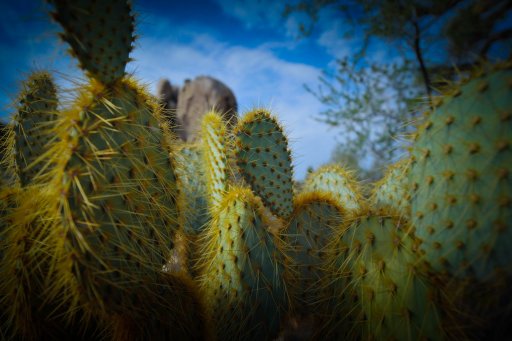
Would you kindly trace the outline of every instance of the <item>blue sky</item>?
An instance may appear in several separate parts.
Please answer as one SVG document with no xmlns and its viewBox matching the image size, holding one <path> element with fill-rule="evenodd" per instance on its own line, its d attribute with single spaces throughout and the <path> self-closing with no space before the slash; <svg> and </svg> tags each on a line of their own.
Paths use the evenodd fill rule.
<svg viewBox="0 0 512 341">
<path fill-rule="evenodd" d="M 135 11 L 138 15 L 136 32 L 140 37 L 131 56 L 134 60 L 126 67 L 154 93 L 158 79 L 169 78 L 174 85 L 182 85 L 185 80 L 201 75 L 209 75 L 219 79 L 233 89 L 238 101 L 240 115 L 256 107 L 269 108 L 283 123 L 289 136 L 297 179 L 303 178 L 309 166 L 317 167 L 329 160 L 336 141 L 343 133 L 315 120 L 318 113 L 326 109 L 315 97 L 304 89 L 304 83 L 315 89 L 322 71 L 335 71 L 335 59 L 353 54 L 360 42 L 360 34 L 349 40 L 342 36 L 346 24 L 332 8 L 322 11 L 318 22 L 311 36 L 298 39 L 298 23 L 308 19 L 299 13 L 283 19 L 282 14 L 286 2 L 291 3 L 298 0 L 212 0 L 162 1 L 134 0 Z M 7 121 L 11 111 L 10 106 L 18 91 L 20 82 L 33 70 L 46 69 L 54 73 L 61 88 L 70 87 L 70 80 L 83 75 L 66 52 L 67 46 L 56 37 L 61 28 L 49 19 L 47 12 L 50 7 L 41 0 L 18 0 L 14 1 L 0 1 L 0 12 L 3 16 L 0 26 L 0 119 Z M 382 41 L 373 42 L 368 58 L 375 60 L 390 60 L 398 55 Z M 434 61 L 443 49 L 437 42 L 424 51 L 426 57 Z"/>
<path fill-rule="evenodd" d="M 335 57 L 339 55 L 340 37 L 332 36 L 338 22 L 323 23 L 315 36 L 298 40 L 297 22 L 302 18 L 295 16 L 286 19 L 281 16 L 284 6 L 284 2 L 267 0 L 190 0 L 185 1 L 135 1 L 134 6 L 137 13 L 137 32 L 140 37 L 132 56 L 135 60 L 128 65 L 128 71 L 134 72 L 137 78 L 148 85 L 153 93 L 159 78 L 169 78 L 173 84 L 182 85 L 185 79 L 203 75 L 210 75 L 221 80 L 233 89 L 238 101 L 240 114 L 257 107 L 269 108 L 283 123 L 289 136 L 294 162 L 296 179 L 303 178 L 308 166 L 316 167 L 328 161 L 338 133 L 313 119 L 323 107 L 314 96 L 305 91 L 303 84 L 315 85 L 323 69 L 333 64 Z M 9 107 L 19 88 L 20 82 L 33 70 L 48 69 L 54 73 L 63 89 L 69 85 L 69 79 L 82 76 L 75 63 L 66 53 L 67 45 L 59 41 L 56 36 L 61 28 L 47 18 L 48 5 L 39 0 L 0 1 L 0 9 L 4 18 L 0 23 L 0 80 L 0 91 L 1 119 L 6 121 L 11 111 Z"/>
</svg>

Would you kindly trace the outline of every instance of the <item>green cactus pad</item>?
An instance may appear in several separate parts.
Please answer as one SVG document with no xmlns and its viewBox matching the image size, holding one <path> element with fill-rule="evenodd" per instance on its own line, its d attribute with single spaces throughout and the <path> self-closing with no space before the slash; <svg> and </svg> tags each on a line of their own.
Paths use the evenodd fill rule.
<svg viewBox="0 0 512 341">
<path fill-rule="evenodd" d="M 7 201 L 9 205 L 6 216 L 2 216 L 1 220 L 2 224 L 8 221 L 9 225 L 0 236 L 0 249 L 5 251 L 5 258 L 0 263 L 0 296 L 0 310 L 3 310 L 2 323 L 2 336 L 7 336 L 7 339 L 66 339 L 78 337 L 82 339 L 98 334 L 102 327 L 98 320 L 89 318 L 81 321 L 81 311 L 75 312 L 77 319 L 69 319 L 65 308 L 59 303 L 48 299 L 45 295 L 46 283 L 48 279 L 50 259 L 55 252 L 47 237 L 48 228 L 52 228 L 59 218 L 51 215 L 49 193 L 47 188 L 30 185 L 20 189 L 9 190 L 1 195 L 8 194 Z"/>
<path fill-rule="evenodd" d="M 498 270 L 512 276 L 512 256 L 510 250 L 512 243 L 512 198 L 510 190 L 512 186 L 512 85 L 512 69 L 499 69 L 481 74 L 466 82 L 449 90 L 438 107 L 430 114 L 419 128 L 412 149 L 413 162 L 410 173 L 412 218 L 419 238 L 423 240 L 424 257 L 437 271 L 445 271 L 460 278 L 469 276 L 484 280 L 491 279 Z"/>
<path fill-rule="evenodd" d="M 416 241 L 409 232 L 410 228 L 406 222 L 385 212 L 376 213 L 369 212 L 359 214 L 338 232 L 329 247 L 331 287 L 334 295 L 328 300 L 334 302 L 326 328 L 329 337 L 352 339 L 403 340 L 418 340 L 423 339 L 440 340 L 448 334 L 445 325 L 449 321 L 440 315 L 445 306 L 441 302 L 435 285 L 415 253 Z"/>
<path fill-rule="evenodd" d="M 389 166 L 383 178 L 373 185 L 370 201 L 374 208 L 379 209 L 388 209 L 393 210 L 405 217 L 410 217 L 410 195 L 408 191 L 408 173 L 410 165 L 410 159 L 404 159 L 390 166 Z"/>
<path fill-rule="evenodd" d="M 182 223 L 183 231 L 188 235 L 196 235 L 204 229 L 209 219 L 206 183 L 202 164 L 201 145 L 194 145 L 184 144 L 175 148 L 172 153 L 172 157 L 176 166 L 175 172 L 179 183 L 180 192 L 179 197 L 180 214 L 182 219 Z"/>
<path fill-rule="evenodd" d="M 320 281 L 325 275 L 323 267 L 325 263 L 326 247 L 335 231 L 339 229 L 343 221 L 344 211 L 329 194 L 313 192 L 300 195 L 295 199 L 294 208 L 290 223 L 284 232 L 289 249 L 287 253 L 292 261 L 292 267 L 297 277 L 293 295 L 296 297 L 296 310 L 302 314 L 307 313 L 311 314 L 319 300 Z"/>
<path fill-rule="evenodd" d="M 46 0 L 54 5 L 56 10 L 51 16 L 64 28 L 61 38 L 71 46 L 71 54 L 77 57 L 81 68 L 85 70 L 93 77 L 99 81 L 108 84 L 122 77 L 125 73 L 125 69 L 134 40 L 134 18 L 131 12 L 131 4 L 125 0 L 98 1 L 80 0 L 75 1 L 59 0 Z"/>
<path fill-rule="evenodd" d="M 50 298 L 59 299 L 70 302 L 70 315 L 75 306 L 82 307 L 88 311 L 100 311 L 108 314 L 133 309 L 138 303 L 138 292 L 147 290 L 147 283 L 155 280 L 169 256 L 173 237 L 178 225 L 176 204 L 177 192 L 173 165 L 170 161 L 166 137 L 160 125 L 159 108 L 145 92 L 130 79 L 123 79 L 108 87 L 92 79 L 91 83 L 79 89 L 78 98 L 68 110 L 63 111 L 54 132 L 60 138 L 51 146 L 52 163 L 57 164 L 48 175 L 55 210 L 60 217 L 59 224 L 48 232 L 56 250 L 52 266 L 55 278 L 48 290 Z"/>
<path fill-rule="evenodd" d="M 177 185 L 179 189 L 178 201 L 179 219 L 180 228 L 179 235 L 175 236 L 174 243 L 175 247 L 171 258 L 168 263 L 168 267 L 171 272 L 178 272 L 184 270 L 195 277 L 197 275 L 195 271 L 195 262 L 200 255 L 198 253 L 198 239 L 200 234 L 207 226 L 211 218 L 208 206 L 208 194 L 203 164 L 202 150 L 201 145 L 185 143 L 174 148 L 171 155 L 176 166 Z"/>
<path fill-rule="evenodd" d="M 203 154 L 204 174 L 206 174 L 208 191 L 209 205 L 211 211 L 215 211 L 217 206 L 220 204 L 227 189 L 228 176 L 227 153 L 227 128 L 221 116 L 215 112 L 209 112 L 203 117 L 202 126 L 202 134 L 203 138 L 202 142 Z"/>
<path fill-rule="evenodd" d="M 303 192 L 309 192 L 322 191 L 328 193 L 330 193 L 347 212 L 356 211 L 362 208 L 363 200 L 357 183 L 352 174 L 339 165 L 333 164 L 320 167 L 319 169 L 309 175 L 304 186 Z"/>
<path fill-rule="evenodd" d="M 282 128 L 271 114 L 264 110 L 256 110 L 247 114 L 237 125 L 234 132 L 236 137 L 235 148 L 237 163 L 245 180 L 249 183 L 254 192 L 260 197 L 273 214 L 285 220 L 293 212 L 293 172 L 290 153 L 287 140 Z"/>
<path fill-rule="evenodd" d="M 206 244 L 204 248 L 201 269 L 201 288 L 207 304 L 208 315 L 212 317 L 212 333 L 219 340 L 241 339 L 246 340 L 268 340 L 277 335 L 281 318 L 288 305 L 285 283 L 285 267 L 281 240 L 269 233 L 270 227 L 266 222 L 261 201 L 248 189 L 235 187 L 229 191 L 219 207 L 218 214 L 214 217 L 205 237 Z"/>
<path fill-rule="evenodd" d="M 37 174 L 41 172 L 43 163 L 39 161 L 43 156 L 52 137 L 49 132 L 56 119 L 56 112 L 58 103 L 55 84 L 51 75 L 46 72 L 34 72 L 22 85 L 22 91 L 18 98 L 16 112 L 12 122 L 8 127 L 9 131 L 4 146 L 7 156 L 3 163 L 15 181 L 20 181 L 21 186 L 25 186 L 31 182 Z"/>
</svg>

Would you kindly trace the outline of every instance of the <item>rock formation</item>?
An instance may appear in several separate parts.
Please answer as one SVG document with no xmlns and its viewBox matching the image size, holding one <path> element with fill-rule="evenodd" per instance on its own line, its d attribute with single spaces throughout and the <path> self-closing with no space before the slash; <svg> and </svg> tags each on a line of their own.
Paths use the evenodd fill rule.
<svg viewBox="0 0 512 341">
<path fill-rule="evenodd" d="M 197 140 L 197 134 L 200 129 L 200 125 L 201 119 L 209 110 L 214 109 L 220 113 L 229 126 L 236 123 L 237 115 L 237 104 L 236 99 L 232 91 L 223 83 L 211 77 L 205 76 L 199 76 L 192 80 L 186 80 L 184 86 L 179 89 L 171 84 L 168 80 L 161 80 L 158 87 L 158 95 L 165 107 L 171 115 L 170 119 L 176 133 L 184 141 L 191 142 Z"/>
</svg>

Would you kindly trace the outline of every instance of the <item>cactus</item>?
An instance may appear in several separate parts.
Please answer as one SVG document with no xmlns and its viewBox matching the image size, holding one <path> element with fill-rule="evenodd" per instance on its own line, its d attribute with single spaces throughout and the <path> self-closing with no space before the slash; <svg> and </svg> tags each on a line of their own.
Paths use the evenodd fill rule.
<svg viewBox="0 0 512 341">
<path fill-rule="evenodd" d="M 58 103 L 55 84 L 50 74 L 41 70 L 32 74 L 22 85 L 22 91 L 18 99 L 17 108 L 13 121 L 9 126 L 8 136 L 3 147 L 7 152 L 6 159 L 4 163 L 7 169 L 10 169 L 11 176 L 15 181 L 19 181 L 21 186 L 29 184 L 42 170 L 42 162 L 37 162 L 40 157 L 44 155 L 46 148 L 52 137 L 47 132 L 51 127 L 56 118 L 56 112 Z"/>
<path fill-rule="evenodd" d="M 4 157 L 2 164 L 9 178 L 2 188 L 2 214 L 0 218 L 0 253 L 4 254 L 0 266 L 0 273 L 4 279 L 0 284 L 0 306 L 4 307 L 4 317 L 6 333 L 12 337 L 35 338 L 40 334 L 47 332 L 49 321 L 42 319 L 35 319 L 33 309 L 42 305 L 43 299 L 41 293 L 44 289 L 45 273 L 49 266 L 45 254 L 48 250 L 44 246 L 44 228 L 50 224 L 52 217 L 47 216 L 47 198 L 43 187 L 33 185 L 36 178 L 48 171 L 49 164 L 41 166 L 40 159 L 46 153 L 47 145 L 52 139 L 48 133 L 54 123 L 57 106 L 56 88 L 51 77 L 47 72 L 40 71 L 32 74 L 22 85 L 22 91 L 16 102 L 16 112 L 7 129 L 7 133 L 2 143 Z"/>
<path fill-rule="evenodd" d="M 473 276 L 481 280 L 492 278 L 497 271 L 503 271 L 512 277 L 512 259 L 509 254 L 512 241 L 512 229 L 510 223 L 512 216 L 510 190 L 512 183 L 509 175 L 512 163 L 512 152 L 510 146 L 512 137 L 510 109 L 512 105 L 512 93 L 510 85 L 512 70 L 503 68 L 478 75 L 465 83 L 448 90 L 442 101 L 419 128 L 412 149 L 413 161 L 409 177 L 413 193 L 411 201 L 413 223 L 417 229 L 418 237 L 423 240 L 424 256 L 437 271 L 445 271 L 458 277 Z"/>
<path fill-rule="evenodd" d="M 57 251 L 55 270 L 59 280 L 50 292 L 55 297 L 61 297 L 64 290 L 66 299 L 75 300 L 79 296 L 82 303 L 105 311 L 107 305 L 117 311 L 126 309 L 124 300 L 129 297 L 123 290 L 131 291 L 142 285 L 140 278 L 154 278 L 168 256 L 173 233 L 177 229 L 176 196 L 173 169 L 168 155 L 161 144 L 165 144 L 165 136 L 160 132 L 157 107 L 152 107 L 149 97 L 129 79 L 124 80 L 106 88 L 92 80 L 89 87 L 82 89 L 79 99 L 68 111 L 64 112 L 56 128 L 59 139 L 52 147 L 51 153 L 55 158 L 56 167 L 51 171 L 50 186 L 55 203 L 54 208 L 63 219 L 50 232 Z"/>
<path fill-rule="evenodd" d="M 45 279 L 41 262 L 41 251 L 34 242 L 37 235 L 41 233 L 41 220 L 37 218 L 44 204 L 40 202 L 41 196 L 37 188 L 23 189 L 15 187 L 11 189 L 4 189 L 2 195 L 5 199 L 6 208 L 2 217 L 3 230 L 1 234 L 1 248 L 4 257 L 0 266 L 0 273 L 3 279 L 0 285 L 0 306 L 4 308 L 5 330 L 12 336 L 18 335 L 28 339 L 36 339 L 41 326 L 33 315 L 32 306 L 37 304 L 34 300 L 40 302 L 41 298 L 36 297 L 36 293 L 40 293 Z"/>
<path fill-rule="evenodd" d="M 172 256 L 167 265 L 167 270 L 174 272 L 186 271 L 194 277 L 198 274 L 194 271 L 196 259 L 199 255 L 197 253 L 198 236 L 207 226 L 210 219 L 210 213 L 208 207 L 207 185 L 204 172 L 202 152 L 201 145 L 195 144 L 183 144 L 175 147 L 171 153 L 172 158 L 176 166 L 177 185 L 180 190 L 178 196 L 179 224 L 179 231 L 174 237 L 174 247 Z"/>
<path fill-rule="evenodd" d="M 215 112 L 209 112 L 204 116 L 202 124 L 202 130 L 203 142 L 202 140 L 204 173 L 208 179 L 206 181 L 208 190 L 209 206 L 210 212 L 214 212 L 217 208 L 222 200 L 224 195 L 227 190 L 228 180 L 228 173 L 227 128 L 220 115 Z"/>
<path fill-rule="evenodd" d="M 408 191 L 408 173 L 410 165 L 410 159 L 404 159 L 390 166 L 389 166 L 383 178 L 374 184 L 373 185 L 370 201 L 373 208 L 380 209 L 389 209 L 394 210 L 405 217 L 410 217 L 410 195 Z"/>
<path fill-rule="evenodd" d="M 306 180 L 304 187 L 303 192 L 308 192 L 321 191 L 330 193 L 347 212 L 356 211 L 364 207 L 362 196 L 358 185 L 352 174 L 338 165 L 333 164 L 324 166 L 310 174 Z"/>
<path fill-rule="evenodd" d="M 325 274 L 323 267 L 325 263 L 326 247 L 334 232 L 339 229 L 343 221 L 344 211 L 329 194 L 313 192 L 300 195 L 295 199 L 293 212 L 289 224 L 284 232 L 289 249 L 287 253 L 292 261 L 291 268 L 295 271 L 297 278 L 291 285 L 295 287 L 293 291 L 295 310 L 301 314 L 311 314 L 319 302 L 320 292 L 320 283 Z"/>
<path fill-rule="evenodd" d="M 186 143 L 174 148 L 172 152 L 172 158 L 176 166 L 175 170 L 180 189 L 179 198 L 180 213 L 183 220 L 180 224 L 185 234 L 190 235 L 197 235 L 200 231 L 204 229 L 209 219 L 208 205 L 207 200 L 210 196 L 207 196 L 207 185 L 202 164 L 201 146 L 196 144 L 190 145 Z"/>
<path fill-rule="evenodd" d="M 59 301 L 68 306 L 68 313 L 71 318 L 75 310 L 83 309 L 89 315 L 113 314 L 136 310 L 138 296 L 149 290 L 149 283 L 156 281 L 170 253 L 173 235 L 177 229 L 176 182 L 167 144 L 168 137 L 158 105 L 134 80 L 124 74 L 124 65 L 127 60 L 123 54 L 131 40 L 133 25 L 129 6 L 124 1 L 106 4 L 82 3 L 71 5 L 67 2 L 54 1 L 57 12 L 53 15 L 65 29 L 64 36 L 91 77 L 85 85 L 78 88 L 75 101 L 61 113 L 50 133 L 58 138 L 49 147 L 47 164 L 56 165 L 44 176 L 49 189 L 51 215 L 60 217 L 48 230 L 48 242 L 53 248 L 47 292 L 49 300 Z M 120 23 L 130 23 L 122 26 L 118 41 L 102 31 L 107 27 L 113 27 Z M 88 26 L 98 27 L 98 36 L 89 36 Z M 80 17 L 78 24 L 68 20 L 76 16 Z M 115 15 L 105 16 L 109 11 L 115 11 Z M 72 39 L 81 38 L 83 45 Z M 116 58 L 118 50 L 123 56 Z"/>
<path fill-rule="evenodd" d="M 47 234 L 48 228 L 54 224 L 58 217 L 51 215 L 50 202 L 47 191 L 43 188 L 36 186 L 28 186 L 22 189 L 15 188 L 3 190 L 8 206 L 7 212 L 3 212 L 2 223 L 8 225 L 0 234 L 0 249 L 5 250 L 5 257 L 0 264 L 0 273 L 3 280 L 0 284 L 0 307 L 3 311 L 1 330 L 8 339 L 83 339 L 98 338 L 101 333 L 106 330 L 106 323 L 90 316 L 85 315 L 82 310 L 76 311 L 73 319 L 66 315 L 68 307 L 46 299 L 45 292 L 47 286 L 50 258 L 53 253 L 52 244 L 48 242 Z"/>
<path fill-rule="evenodd" d="M 443 278 L 443 284 L 452 292 L 451 299 L 458 306 L 458 310 L 469 319 L 468 325 L 472 326 L 475 337 L 504 339 L 511 338 L 509 322 L 512 317 L 512 301 L 509 288 L 512 281 L 512 258 L 509 253 L 512 239 L 510 198 L 512 153 L 510 149 L 512 134 L 510 129 L 512 100 L 510 63 L 489 68 L 478 69 L 470 79 L 448 87 L 435 108 L 418 128 L 412 148 L 413 161 L 409 175 L 412 219 L 417 229 L 417 235 L 422 240 L 421 249 L 424 258 Z"/>
<path fill-rule="evenodd" d="M 201 143 L 177 145 L 157 101 L 125 71 L 134 39 L 134 19 L 129 2 L 118 0 L 112 2 L 48 0 L 55 8 L 54 18 L 65 29 L 61 36 L 86 73 L 87 80 L 75 89 L 73 100 L 60 110 L 52 77 L 46 72 L 36 72 L 24 83 L 15 118 L 2 141 L 2 174 L 0 189 L 0 336 L 7 339 L 242 339 L 255 340 L 292 337 L 304 321 L 306 337 L 380 339 L 508 338 L 506 326 L 512 315 L 511 293 L 512 265 L 508 244 L 512 241 L 510 205 L 511 81 L 510 62 L 476 74 L 473 78 L 444 92 L 416 133 L 410 158 L 390 167 L 384 179 L 375 184 L 371 198 L 366 202 L 353 175 L 337 165 L 323 166 L 308 177 L 301 192 L 294 193 L 292 161 L 287 139 L 276 118 L 261 108 L 247 114 L 230 134 L 220 115 L 212 111 L 204 116 Z"/>
<path fill-rule="evenodd" d="M 288 307 L 283 242 L 269 231 L 273 230 L 266 218 L 261 202 L 249 189 L 234 187 L 226 195 L 206 232 L 200 267 L 202 275 L 201 280 L 201 289 L 205 298 L 208 314 L 213 320 L 210 327 L 212 337 L 221 340 L 233 339 L 256 340 L 269 339 L 278 333 L 280 320 Z"/>
<path fill-rule="evenodd" d="M 96 79 L 105 84 L 110 84 L 124 76 L 126 63 L 130 60 L 129 55 L 135 38 L 133 34 L 134 30 L 134 18 L 131 12 L 131 4 L 125 0 L 116 0 L 107 2 L 82 0 L 72 2 L 64 0 L 47 0 L 57 8 L 51 15 L 64 29 L 61 38 L 71 46 L 70 54 L 79 60 L 80 67 L 86 71 L 89 76 Z"/>
<path fill-rule="evenodd" d="M 434 278 L 430 276 L 417 256 L 415 250 L 417 243 L 407 222 L 386 212 L 360 212 L 340 230 L 329 245 L 330 271 L 331 275 L 328 280 L 332 296 L 328 301 L 334 301 L 329 312 L 332 316 L 324 331 L 330 337 L 353 339 L 384 339 L 407 340 L 429 339 L 436 340 L 442 339 L 458 331 L 455 325 L 449 323 L 449 318 L 440 314 L 450 308 L 441 299 L 441 295 L 434 284 Z"/>
<path fill-rule="evenodd" d="M 289 217 L 293 210 L 293 172 L 287 139 L 276 119 L 268 112 L 264 110 L 255 110 L 245 115 L 235 128 L 234 135 L 236 136 L 235 151 L 237 164 L 241 171 L 242 176 L 273 214 L 280 218 L 285 219 Z"/>
</svg>

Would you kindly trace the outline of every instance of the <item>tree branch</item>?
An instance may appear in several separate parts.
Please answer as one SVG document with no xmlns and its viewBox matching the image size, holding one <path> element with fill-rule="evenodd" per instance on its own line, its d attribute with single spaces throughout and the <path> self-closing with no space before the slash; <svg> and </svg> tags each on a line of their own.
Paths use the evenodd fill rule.
<svg viewBox="0 0 512 341">
<path fill-rule="evenodd" d="M 421 33 L 418 22 L 417 22 L 416 17 L 412 22 L 415 31 L 414 42 L 414 49 L 416 57 L 420 66 L 421 71 L 424 82 L 425 87 L 430 105 L 432 102 L 431 83 L 429 75 L 423 59 L 420 43 Z"/>
</svg>

